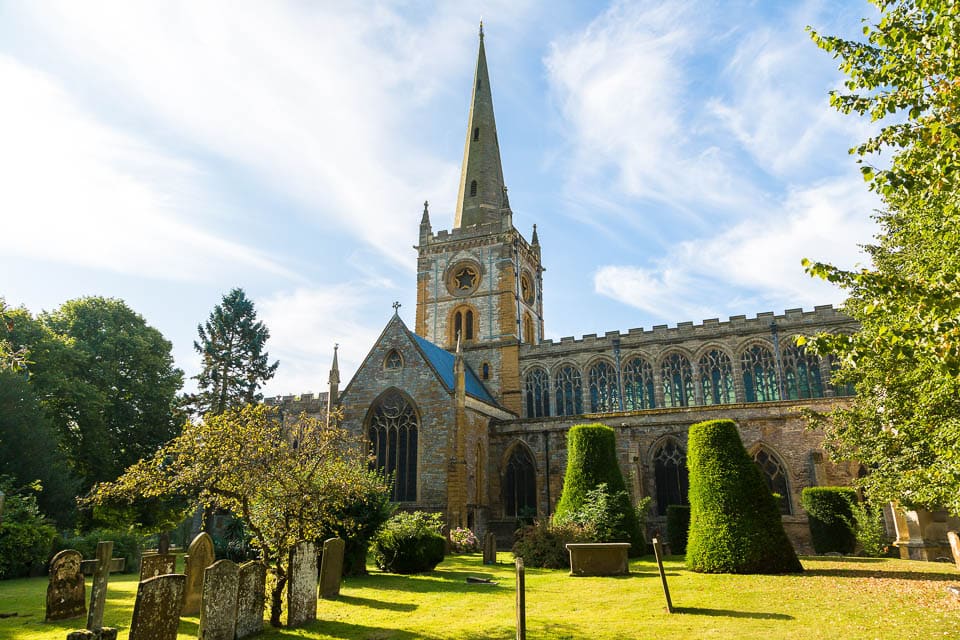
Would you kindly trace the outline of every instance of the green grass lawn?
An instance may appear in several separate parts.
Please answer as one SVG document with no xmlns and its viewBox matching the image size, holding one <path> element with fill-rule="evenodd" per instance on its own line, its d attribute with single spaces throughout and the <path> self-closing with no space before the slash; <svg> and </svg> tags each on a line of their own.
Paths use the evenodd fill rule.
<svg viewBox="0 0 960 640">
<path fill-rule="evenodd" d="M 631 562 L 631 576 L 611 578 L 574 578 L 563 571 L 526 569 L 528 638 L 756 638 L 760 639 L 811 638 L 881 639 L 902 637 L 960 638 L 960 603 L 946 593 L 946 586 L 960 583 L 960 574 L 949 564 L 856 558 L 803 558 L 804 575 L 772 576 L 705 575 L 686 571 L 682 558 L 669 558 L 666 567 L 676 613 L 667 615 L 655 563 L 650 557 Z M 480 554 L 450 557 L 432 573 L 415 576 L 397 576 L 375 571 L 365 578 L 347 578 L 338 601 L 320 601 L 317 622 L 303 629 L 267 629 L 261 638 L 442 639 L 514 638 L 514 574 L 511 554 L 501 552 L 497 566 L 482 566 Z M 15 617 L 0 618 L 0 640 L 63 640 L 70 629 L 81 628 L 84 620 L 44 623 L 46 578 L 0 581 L 0 615 L 18 613 Z M 113 575 L 108 590 L 105 624 L 121 628 L 120 638 L 126 638 L 137 584 L 135 575 Z M 180 639 L 196 638 L 199 619 L 187 617 L 180 624 Z M 498 580 L 498 585 L 467 584 L 467 575 Z"/>
</svg>

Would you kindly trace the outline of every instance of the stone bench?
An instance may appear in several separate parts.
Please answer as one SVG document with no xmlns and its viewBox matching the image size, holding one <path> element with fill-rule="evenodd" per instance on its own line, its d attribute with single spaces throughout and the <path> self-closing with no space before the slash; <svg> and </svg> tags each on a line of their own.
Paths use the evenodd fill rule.
<svg viewBox="0 0 960 640">
<path fill-rule="evenodd" d="M 571 576 L 604 576 L 627 575 L 629 571 L 627 556 L 631 543 L 569 543 L 564 545 L 570 554 Z"/>
</svg>

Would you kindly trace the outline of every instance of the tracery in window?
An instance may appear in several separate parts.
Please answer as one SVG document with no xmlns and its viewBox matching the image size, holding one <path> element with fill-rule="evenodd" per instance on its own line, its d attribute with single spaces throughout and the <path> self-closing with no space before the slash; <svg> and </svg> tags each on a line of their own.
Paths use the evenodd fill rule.
<svg viewBox="0 0 960 640">
<path fill-rule="evenodd" d="M 674 504 L 683 505 L 688 504 L 688 493 L 689 485 L 685 451 L 674 438 L 669 438 L 659 447 L 653 457 L 655 470 L 655 482 L 657 502 L 657 514 L 663 516 L 667 514 L 667 507 Z"/>
<path fill-rule="evenodd" d="M 692 403 L 694 387 L 690 361 L 683 355 L 679 353 L 671 353 L 663 359 L 661 368 L 664 396 L 664 406 L 669 407 L 679 407 L 688 406 Z"/>
<path fill-rule="evenodd" d="M 536 473 L 533 458 L 528 448 L 521 443 L 514 447 L 503 474 L 502 487 L 502 493 L 505 517 L 512 518 L 533 518 L 537 515 L 536 500 Z"/>
<path fill-rule="evenodd" d="M 473 341 L 478 334 L 477 317 L 473 310 L 469 307 L 464 306 L 454 310 L 451 319 L 451 332 L 449 338 L 451 346 L 455 346 L 459 337 L 459 341 L 466 342 Z"/>
<path fill-rule="evenodd" d="M 583 413 L 582 392 L 582 379 L 579 370 L 572 366 L 566 365 L 559 369 L 555 375 L 554 384 L 556 400 L 556 415 L 579 415 Z"/>
<path fill-rule="evenodd" d="M 616 367 L 604 361 L 600 361 L 590 367 L 588 374 L 588 380 L 590 400 L 590 412 L 596 413 L 619 411 L 619 395 L 617 385 Z"/>
<path fill-rule="evenodd" d="M 710 351 L 702 356 L 698 365 L 698 369 L 704 401 L 706 405 L 732 403 L 736 402 L 732 361 L 726 353 L 716 349 Z"/>
<path fill-rule="evenodd" d="M 753 345 L 742 354 L 741 363 L 746 402 L 766 402 L 780 399 L 779 386 L 777 376 L 776 363 L 773 353 L 765 347 L 760 345 Z"/>
<path fill-rule="evenodd" d="M 807 354 L 804 347 L 793 344 L 787 344 L 782 351 L 782 361 L 785 391 L 786 399 L 819 398 L 825 396 L 820 371 L 820 357 L 811 354 Z"/>
<path fill-rule="evenodd" d="M 525 375 L 524 382 L 524 388 L 526 412 L 526 417 L 545 417 L 550 415 L 549 384 L 549 377 L 546 371 L 541 368 L 534 368 Z"/>
<path fill-rule="evenodd" d="M 780 496 L 778 507 L 782 515 L 791 515 L 792 509 L 786 469 L 779 457 L 765 447 L 761 446 L 754 452 L 753 459 L 759 468 L 771 492 Z"/>
<path fill-rule="evenodd" d="M 405 396 L 395 389 L 389 389 L 374 402 L 369 415 L 368 436 L 374 458 L 371 462 L 372 467 L 394 477 L 394 483 L 391 497 L 395 501 L 415 501 L 417 497 L 417 474 L 418 418 L 415 409 Z"/>
<path fill-rule="evenodd" d="M 625 364 L 623 371 L 623 386 L 625 410 L 630 411 L 655 408 L 655 402 L 653 372 L 651 365 L 644 359 L 640 357 L 634 357 Z"/>
<path fill-rule="evenodd" d="M 400 353 L 396 349 L 392 349 L 386 356 L 384 360 L 384 368 L 390 370 L 395 370 L 403 368 L 403 359 Z"/>
</svg>

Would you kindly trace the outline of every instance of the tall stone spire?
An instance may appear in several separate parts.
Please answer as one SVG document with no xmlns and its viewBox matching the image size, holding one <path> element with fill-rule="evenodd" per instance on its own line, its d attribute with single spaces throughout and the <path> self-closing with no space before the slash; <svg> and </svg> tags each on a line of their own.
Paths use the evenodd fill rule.
<svg viewBox="0 0 960 640">
<path fill-rule="evenodd" d="M 473 88 L 455 219 L 454 228 L 500 221 L 509 211 L 509 205 L 506 199 L 503 175 L 496 129 L 491 91 L 485 54 L 483 26 L 481 21 L 479 36 L 479 49 Z"/>
<path fill-rule="evenodd" d="M 338 357 L 337 353 L 339 345 L 335 344 L 334 348 L 333 361 L 329 375 L 328 384 L 329 384 L 327 410 L 327 420 L 329 425 L 330 413 L 339 403 L 339 391 L 340 375 L 338 363 Z"/>
</svg>

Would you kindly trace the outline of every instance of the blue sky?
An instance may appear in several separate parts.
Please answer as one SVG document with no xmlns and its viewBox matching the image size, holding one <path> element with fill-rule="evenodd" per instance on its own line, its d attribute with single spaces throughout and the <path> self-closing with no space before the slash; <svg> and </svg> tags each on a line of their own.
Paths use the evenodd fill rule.
<svg viewBox="0 0 960 640">
<path fill-rule="evenodd" d="M 565 336 L 839 303 L 842 293 L 803 274 L 802 256 L 850 266 L 866 262 L 859 249 L 876 232 L 869 215 L 879 204 L 868 192 L 847 150 L 871 132 L 869 123 L 834 113 L 826 95 L 843 81 L 834 61 L 810 42 L 804 27 L 856 38 L 862 17 L 876 17 L 867 2 L 478 2 L 77 2 L 0 0 L 0 295 L 37 313 L 86 294 L 122 298 L 173 342 L 177 364 L 193 376 L 200 365 L 192 347 L 197 327 L 229 288 L 243 286 L 272 332 L 269 350 L 282 363 L 267 395 L 324 390 L 333 344 L 339 342 L 342 371 L 351 376 L 400 300 L 407 325 L 413 325 L 417 230 L 424 200 L 429 200 L 434 231 L 451 227 L 477 46 L 477 23 L 482 16 L 502 157 L 516 226 L 528 237 L 535 222 L 543 247 L 546 336 Z"/>
</svg>

